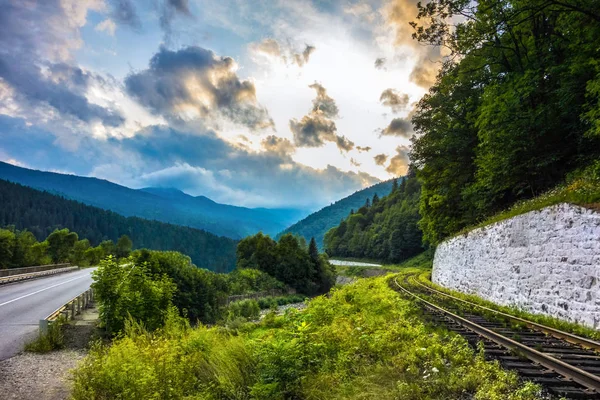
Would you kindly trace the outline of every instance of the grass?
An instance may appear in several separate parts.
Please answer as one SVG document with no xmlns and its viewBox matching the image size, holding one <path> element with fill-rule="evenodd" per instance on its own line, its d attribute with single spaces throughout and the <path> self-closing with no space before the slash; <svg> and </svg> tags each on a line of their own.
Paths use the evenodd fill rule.
<svg viewBox="0 0 600 400">
<path fill-rule="evenodd" d="M 360 280 L 309 301 L 305 311 L 288 310 L 282 317 L 270 314 L 257 324 L 244 324 L 235 329 L 217 326 L 192 328 L 182 320 L 172 317 L 164 328 L 151 334 L 138 324 L 130 322 L 125 333 L 110 346 L 96 344 L 74 374 L 73 399 L 106 398 L 132 399 L 147 398 L 176 399 L 391 399 L 422 400 L 445 399 L 504 400 L 541 400 L 540 388 L 535 385 L 521 382 L 515 374 L 504 370 L 496 363 L 485 361 L 482 353 L 472 350 L 463 338 L 439 329 L 433 329 L 424 323 L 417 308 L 388 287 L 386 276 Z"/>
<path fill-rule="evenodd" d="M 528 212 L 540 210 L 547 207 L 562 203 L 568 203 L 578 205 L 597 210 L 600 210 L 600 161 L 597 161 L 585 169 L 577 172 L 567 178 L 567 182 L 535 198 L 518 202 L 508 209 L 492 216 L 475 225 L 464 228 L 451 237 L 459 236 L 467 233 L 473 230 L 487 226 Z"/>
<path fill-rule="evenodd" d="M 37 338 L 25 345 L 25 351 L 37 353 L 46 353 L 63 348 L 64 346 L 64 337 L 62 327 L 64 323 L 64 319 L 60 319 L 50 324 L 49 324 L 47 333 L 43 334 L 40 332 Z"/>
</svg>

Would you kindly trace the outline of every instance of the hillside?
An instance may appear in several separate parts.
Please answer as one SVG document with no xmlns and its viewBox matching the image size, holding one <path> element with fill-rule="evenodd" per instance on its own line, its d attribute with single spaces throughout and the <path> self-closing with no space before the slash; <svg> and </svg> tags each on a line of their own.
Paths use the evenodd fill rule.
<svg viewBox="0 0 600 400">
<path fill-rule="evenodd" d="M 363 206 L 350 215 L 337 226 L 326 233 L 324 240 L 325 251 L 331 256 L 375 259 L 391 263 L 397 263 L 405 260 L 419 253 L 424 249 L 421 231 L 417 225 L 420 217 L 419 212 L 420 185 L 412 169 L 408 174 L 399 186 L 394 186 L 390 194 L 382 198 L 373 197 L 370 206 Z"/>
<path fill-rule="evenodd" d="M 86 205 L 81 203 L 0 179 L 0 226 L 14 225 L 19 230 L 27 229 L 33 233 L 38 240 L 42 240 L 56 228 L 67 228 L 78 233 L 81 238 L 87 238 L 93 246 L 108 239 L 115 241 L 122 235 L 128 235 L 133 242 L 134 248 L 146 248 L 158 250 L 174 250 L 189 255 L 195 264 L 202 268 L 219 271 L 231 271 L 235 265 L 235 257 L 236 241 L 209 233 L 202 230 L 133 217 L 125 217 L 113 212 Z"/>
<path fill-rule="evenodd" d="M 219 204 L 203 196 L 194 197 L 175 189 L 149 188 L 138 190 L 132 189 L 100 179 L 32 170 L 0 162 L 0 178 L 34 188 L 47 191 L 89 205 L 116 212 L 125 216 L 133 216 L 202 229 L 212 233 L 237 239 L 262 231 L 274 235 L 306 213 L 302 210 L 288 209 L 255 209 Z"/>
<path fill-rule="evenodd" d="M 320 250 L 323 248 L 323 239 L 326 232 L 333 227 L 338 225 L 342 219 L 346 218 L 352 210 L 357 210 L 365 204 L 366 199 L 370 199 L 376 194 L 381 197 L 387 195 L 392 190 L 393 180 L 388 180 L 359 191 L 332 204 L 323 208 L 284 230 L 280 235 L 286 233 L 290 233 L 304 237 L 307 241 L 314 237 Z"/>
</svg>

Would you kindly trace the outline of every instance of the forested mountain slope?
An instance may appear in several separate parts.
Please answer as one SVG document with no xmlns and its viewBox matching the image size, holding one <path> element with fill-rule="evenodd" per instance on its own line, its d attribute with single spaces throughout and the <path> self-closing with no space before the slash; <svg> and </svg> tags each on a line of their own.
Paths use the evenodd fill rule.
<svg viewBox="0 0 600 400">
<path fill-rule="evenodd" d="M 279 236 L 286 233 L 290 233 L 304 237 L 308 241 L 314 236 L 319 248 L 323 249 L 323 238 L 326 232 L 333 227 L 338 225 L 353 209 L 356 210 L 365 204 L 366 199 L 371 199 L 375 193 L 380 197 L 387 195 L 392 189 L 393 180 L 382 182 L 365 189 L 356 192 L 351 195 L 323 208 L 284 230 Z"/>
<path fill-rule="evenodd" d="M 396 263 L 407 259 L 423 251 L 422 234 L 417 224 L 420 218 L 419 213 L 420 184 L 416 178 L 414 169 L 410 171 L 400 185 L 394 184 L 390 194 L 382 198 L 374 195 L 372 199 L 347 217 L 337 226 L 327 232 L 324 239 L 324 249 L 331 256 L 367 258 Z"/>
<path fill-rule="evenodd" d="M 0 178 L 56 194 L 94 206 L 113 211 L 125 216 L 134 216 L 202 229 L 217 234 L 237 239 L 261 231 L 274 235 L 306 213 L 302 210 L 286 209 L 255 209 L 219 204 L 203 196 L 193 197 L 175 189 L 150 188 L 135 190 L 100 179 L 32 170 L 0 162 Z"/>
<path fill-rule="evenodd" d="M 235 265 L 235 254 L 237 242 L 231 238 L 220 237 L 202 230 L 133 217 L 125 217 L 113 212 L 86 205 L 81 203 L 0 179 L 0 226 L 14 225 L 19 230 L 27 229 L 33 233 L 38 240 L 43 240 L 46 236 L 57 228 L 67 228 L 78 233 L 80 237 L 88 239 L 93 246 L 97 245 L 104 240 L 116 241 L 122 234 L 130 237 L 135 248 L 146 248 L 158 250 L 172 250 L 181 252 L 191 257 L 194 263 L 200 267 L 223 272 L 232 270 Z"/>
<path fill-rule="evenodd" d="M 465 227 L 473 225 L 521 201 L 537 197 L 573 177 L 576 173 L 600 157 L 600 0 L 536 1 L 513 1 L 445 2 L 437 1 L 420 6 L 421 15 L 415 26 L 416 37 L 422 45 L 445 44 L 450 54 L 435 83 L 417 105 L 412 118 L 416 133 L 410 158 L 417 166 L 422 188 L 420 225 L 428 242 L 438 243 Z M 463 21 L 457 28 L 448 26 L 455 14 Z"/>
</svg>

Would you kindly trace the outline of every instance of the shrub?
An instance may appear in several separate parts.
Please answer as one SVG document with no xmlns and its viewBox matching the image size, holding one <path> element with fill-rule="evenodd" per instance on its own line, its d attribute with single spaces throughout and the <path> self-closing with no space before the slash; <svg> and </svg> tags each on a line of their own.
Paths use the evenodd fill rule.
<svg viewBox="0 0 600 400">
<path fill-rule="evenodd" d="M 29 352 L 40 353 L 45 353 L 56 350 L 62 349 L 64 346 L 64 337 L 62 329 L 62 326 L 65 322 L 63 318 L 59 318 L 59 319 L 48 325 L 48 330 L 45 334 L 39 333 L 37 338 L 31 342 L 25 345 L 25 350 Z"/>
<path fill-rule="evenodd" d="M 258 324 L 246 324 L 234 336 L 229 329 L 200 327 L 192 328 L 169 316 L 163 328 L 149 333 L 141 325 L 130 324 L 125 335 L 108 347 L 97 344 L 74 374 L 74 399 L 242 399 L 362 399 L 367 398 L 423 400 L 468 398 L 481 399 L 537 400 L 542 398 L 536 385 L 520 383 L 516 375 L 502 370 L 497 363 L 486 362 L 482 354 L 473 351 L 462 337 L 440 330 L 433 330 L 424 324 L 416 308 L 388 287 L 386 278 L 366 279 L 333 291 L 329 297 L 318 297 L 312 300 L 304 312 L 291 311 L 280 317 L 271 314 Z M 255 310 L 259 303 L 252 301 L 230 304 L 230 310 Z"/>
</svg>

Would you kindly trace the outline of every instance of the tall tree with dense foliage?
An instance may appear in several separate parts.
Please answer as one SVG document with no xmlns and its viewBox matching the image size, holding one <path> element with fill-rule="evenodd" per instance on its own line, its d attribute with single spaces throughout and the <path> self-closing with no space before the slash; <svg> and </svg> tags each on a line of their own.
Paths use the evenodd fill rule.
<svg viewBox="0 0 600 400">
<path fill-rule="evenodd" d="M 308 248 L 303 240 L 291 234 L 285 234 L 277 242 L 264 234 L 260 233 L 244 239 L 238 244 L 237 257 L 237 265 L 238 269 L 250 268 L 263 271 L 300 292 L 309 295 L 323 293 L 329 290 L 335 282 L 335 274 L 333 268 L 324 257 L 320 257 L 316 243 L 313 237 Z"/>
<path fill-rule="evenodd" d="M 133 244 L 130 238 L 126 235 L 122 235 L 117 242 L 115 251 L 118 258 L 124 258 L 128 257 L 132 250 L 133 246 Z"/>
<path fill-rule="evenodd" d="M 76 242 L 78 241 L 78 235 L 74 232 L 70 232 L 67 228 L 59 230 L 56 230 L 45 239 L 48 243 L 48 253 L 54 263 L 68 262 Z"/>
<path fill-rule="evenodd" d="M 418 167 L 422 188 L 420 225 L 428 242 L 435 243 L 464 227 L 508 207 L 518 200 L 534 197 L 562 182 L 571 171 L 583 167 L 600 156 L 599 124 L 600 84 L 600 0 L 513 0 L 505 1 L 485 0 L 474 3 L 461 0 L 434 0 L 421 6 L 418 20 L 414 23 L 416 39 L 424 44 L 445 46 L 450 52 L 435 84 L 418 104 L 413 120 L 417 134 L 414 140 L 411 158 Z M 461 16 L 461 22 L 452 30 L 449 24 L 452 16 Z"/>
</svg>

